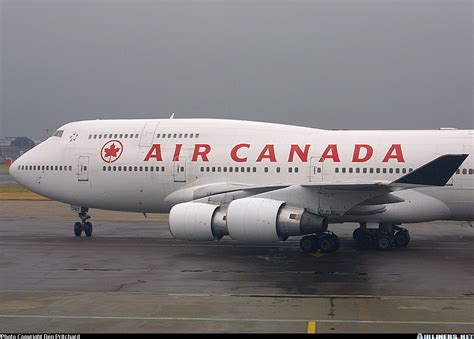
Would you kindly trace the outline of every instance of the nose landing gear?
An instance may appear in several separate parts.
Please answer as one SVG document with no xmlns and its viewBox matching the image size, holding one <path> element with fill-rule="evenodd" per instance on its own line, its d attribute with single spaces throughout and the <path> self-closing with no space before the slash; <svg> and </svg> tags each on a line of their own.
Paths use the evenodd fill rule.
<svg viewBox="0 0 474 339">
<path fill-rule="evenodd" d="M 85 207 L 81 207 L 79 214 L 78 212 L 79 217 L 81 220 L 81 222 L 76 222 L 74 225 L 74 233 L 76 237 L 80 237 L 81 236 L 83 231 L 87 237 L 91 237 L 93 228 L 92 227 L 92 223 L 88 221 L 91 217 L 88 213 L 89 209 Z"/>
</svg>

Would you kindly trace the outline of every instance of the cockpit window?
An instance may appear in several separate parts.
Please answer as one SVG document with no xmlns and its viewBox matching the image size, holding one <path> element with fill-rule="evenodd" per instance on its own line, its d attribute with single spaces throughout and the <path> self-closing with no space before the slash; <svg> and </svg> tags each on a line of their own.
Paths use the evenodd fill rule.
<svg viewBox="0 0 474 339">
<path fill-rule="evenodd" d="M 62 137 L 64 131 L 62 130 L 57 130 L 53 135 L 53 136 L 58 137 Z"/>
</svg>

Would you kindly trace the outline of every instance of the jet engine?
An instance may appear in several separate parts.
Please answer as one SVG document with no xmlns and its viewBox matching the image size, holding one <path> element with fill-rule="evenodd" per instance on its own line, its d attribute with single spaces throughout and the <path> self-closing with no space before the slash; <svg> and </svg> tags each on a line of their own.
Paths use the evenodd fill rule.
<svg viewBox="0 0 474 339">
<path fill-rule="evenodd" d="M 232 239 L 245 242 L 274 242 L 285 240 L 290 236 L 295 236 L 314 233 L 321 233 L 327 230 L 328 222 L 325 218 L 309 212 L 303 208 L 286 205 L 284 201 L 262 198 L 244 198 L 232 201 L 228 206 L 213 205 L 205 203 L 192 202 L 177 204 L 170 210 L 169 221 L 170 230 L 174 238 L 182 240 L 212 240 L 219 239 L 228 234 Z"/>
</svg>

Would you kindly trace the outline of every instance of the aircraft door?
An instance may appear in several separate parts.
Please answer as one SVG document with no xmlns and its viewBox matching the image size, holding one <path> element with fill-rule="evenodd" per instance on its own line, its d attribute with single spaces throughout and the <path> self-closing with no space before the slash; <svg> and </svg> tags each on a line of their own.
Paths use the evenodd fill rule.
<svg viewBox="0 0 474 339">
<path fill-rule="evenodd" d="M 142 131 L 142 132 L 140 140 L 140 147 L 146 147 L 151 146 L 153 141 L 155 132 L 158 126 L 159 122 L 150 122 L 146 123 Z"/>
<path fill-rule="evenodd" d="M 179 157 L 177 161 L 173 161 L 172 163 L 173 169 L 173 174 L 174 182 L 186 182 L 186 158 L 184 157 Z"/>
<path fill-rule="evenodd" d="M 80 156 L 78 159 L 78 170 L 77 168 L 78 181 L 89 181 L 89 157 L 87 156 Z"/>
<path fill-rule="evenodd" d="M 323 180 L 323 163 L 319 163 L 320 156 L 312 156 L 310 160 L 309 177 L 309 181 L 312 182 L 322 182 Z"/>
</svg>

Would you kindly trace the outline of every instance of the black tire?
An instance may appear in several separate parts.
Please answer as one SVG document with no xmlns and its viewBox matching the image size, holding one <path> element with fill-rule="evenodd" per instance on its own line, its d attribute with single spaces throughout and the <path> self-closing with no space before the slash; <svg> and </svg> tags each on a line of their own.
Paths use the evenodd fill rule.
<svg viewBox="0 0 474 339">
<path fill-rule="evenodd" d="M 383 234 L 382 234 L 378 236 L 376 240 L 376 246 L 378 250 L 386 251 L 392 248 L 392 240 L 389 235 Z"/>
<path fill-rule="evenodd" d="M 318 246 L 316 237 L 312 236 L 304 236 L 300 241 L 300 246 L 301 250 L 305 253 L 308 253 L 316 251 Z"/>
<path fill-rule="evenodd" d="M 76 237 L 80 237 L 82 233 L 83 229 L 82 224 L 80 222 L 76 222 L 74 225 L 74 233 Z"/>
<path fill-rule="evenodd" d="M 362 250 L 367 250 L 373 247 L 374 240 L 372 236 L 370 234 L 366 232 L 362 232 L 358 238 L 356 242 L 357 247 Z"/>
<path fill-rule="evenodd" d="M 358 228 L 354 230 L 353 233 L 353 238 L 356 242 L 358 238 L 364 231 L 361 228 Z"/>
<path fill-rule="evenodd" d="M 409 230 L 401 230 L 397 232 L 394 237 L 394 243 L 397 248 L 406 247 L 410 241 L 410 237 L 408 231 Z"/>
<path fill-rule="evenodd" d="M 335 234 L 333 235 L 332 236 L 334 240 L 335 248 L 334 246 L 334 251 L 337 251 L 340 247 L 340 241 L 338 237 L 339 236 L 336 236 Z"/>
<path fill-rule="evenodd" d="M 87 237 L 91 237 L 92 235 L 92 223 L 88 222 L 87 221 L 84 225 L 84 230 L 85 234 Z"/>
<path fill-rule="evenodd" d="M 323 235 L 319 240 L 319 247 L 322 253 L 323 252 L 328 253 L 328 252 L 332 252 L 335 246 L 334 239 L 329 235 Z"/>
</svg>

